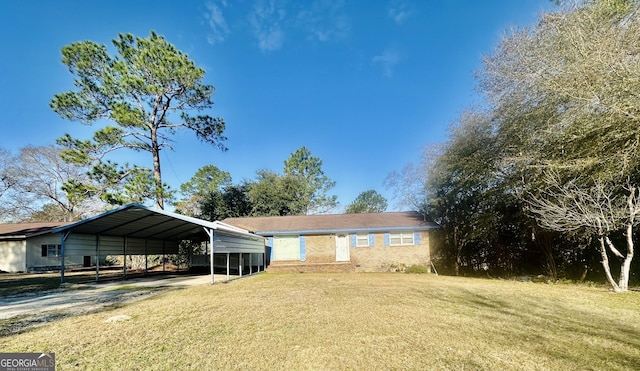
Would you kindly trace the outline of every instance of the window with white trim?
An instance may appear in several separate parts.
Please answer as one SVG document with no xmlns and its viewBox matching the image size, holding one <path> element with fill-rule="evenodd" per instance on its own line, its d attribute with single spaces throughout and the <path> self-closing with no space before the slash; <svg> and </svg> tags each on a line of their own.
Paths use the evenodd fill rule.
<svg viewBox="0 0 640 371">
<path fill-rule="evenodd" d="M 369 247 L 369 234 L 367 233 L 360 233 L 356 234 L 356 247 Z"/>
<path fill-rule="evenodd" d="M 44 244 L 42 245 L 41 246 L 41 256 L 44 257 L 57 257 L 61 256 L 61 244 Z"/>
<path fill-rule="evenodd" d="M 413 245 L 414 243 L 414 235 L 412 231 L 410 232 L 391 232 L 389 235 L 390 246 L 409 245 Z"/>
</svg>

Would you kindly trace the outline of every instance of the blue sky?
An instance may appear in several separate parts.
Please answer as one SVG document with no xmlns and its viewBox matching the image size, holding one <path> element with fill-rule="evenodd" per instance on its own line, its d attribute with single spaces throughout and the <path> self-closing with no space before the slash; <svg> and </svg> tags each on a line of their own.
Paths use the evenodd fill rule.
<svg viewBox="0 0 640 371">
<path fill-rule="evenodd" d="M 253 178 L 259 168 L 281 172 L 284 160 L 299 147 L 305 146 L 322 161 L 325 174 L 337 183 L 332 193 L 337 195 L 343 208 L 361 192 L 374 189 L 390 199 L 389 211 L 397 208 L 383 183 L 388 173 L 418 159 L 423 146 L 446 141 L 448 127 L 465 107 L 479 102 L 474 77 L 483 56 L 491 53 L 506 29 L 534 24 L 540 11 L 553 9 L 553 2 L 546 0 L 449 0 L 289 1 L 285 0 L 123 1 L 47 1 L 0 0 L 0 107 L 2 126 L 0 148 L 15 152 L 26 145 L 52 145 L 64 132 L 86 140 L 93 128 L 61 119 L 47 106 L 54 94 L 72 89 L 73 77 L 61 62 L 60 48 L 75 41 L 90 40 L 110 46 L 120 32 L 146 37 L 154 29 L 206 70 L 205 83 L 216 85 L 215 106 L 208 114 L 226 119 L 227 153 L 202 143 L 187 131 L 176 135 L 175 151 L 162 154 L 163 179 L 174 188 L 189 180 L 198 168 L 211 164 L 231 173 L 234 182 Z M 150 154 L 122 153 L 120 160 L 150 166 Z"/>
</svg>

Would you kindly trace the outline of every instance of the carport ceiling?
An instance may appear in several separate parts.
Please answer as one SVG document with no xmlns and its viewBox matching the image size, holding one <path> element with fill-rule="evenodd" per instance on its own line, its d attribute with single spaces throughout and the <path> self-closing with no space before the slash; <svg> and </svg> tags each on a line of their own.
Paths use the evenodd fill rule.
<svg viewBox="0 0 640 371">
<path fill-rule="evenodd" d="M 65 232 L 70 231 L 74 233 L 89 234 L 108 236 L 126 236 L 132 238 L 181 241 L 179 240 L 207 241 L 209 237 L 203 228 L 218 229 L 217 222 L 210 222 L 173 213 L 149 208 L 138 204 L 129 204 L 79 222 L 55 229 L 53 232 Z"/>
</svg>

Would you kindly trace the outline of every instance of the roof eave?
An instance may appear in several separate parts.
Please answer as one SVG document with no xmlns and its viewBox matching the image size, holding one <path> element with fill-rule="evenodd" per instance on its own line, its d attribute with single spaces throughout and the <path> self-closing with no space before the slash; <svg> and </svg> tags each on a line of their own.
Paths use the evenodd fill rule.
<svg viewBox="0 0 640 371">
<path fill-rule="evenodd" d="M 390 232 L 394 231 L 419 230 L 426 230 L 438 228 L 438 226 L 413 226 L 409 227 L 384 227 L 362 228 L 353 228 L 331 229 L 305 230 L 284 230 L 262 231 L 254 231 L 255 234 L 262 235 L 271 235 L 294 234 L 318 234 L 341 233 L 373 232 Z"/>
</svg>

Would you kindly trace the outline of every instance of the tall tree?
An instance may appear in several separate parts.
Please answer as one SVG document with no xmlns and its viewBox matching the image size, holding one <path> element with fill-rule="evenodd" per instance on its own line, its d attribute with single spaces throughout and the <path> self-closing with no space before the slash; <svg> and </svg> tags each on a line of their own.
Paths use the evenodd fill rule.
<svg viewBox="0 0 640 371">
<path fill-rule="evenodd" d="M 274 216 L 297 215 L 304 215 L 308 206 L 304 178 L 297 176 L 278 175 L 277 173 L 267 170 L 261 170 L 257 172 L 257 180 L 251 184 L 249 192 L 249 198 L 253 208 L 252 215 L 257 216 Z"/>
<path fill-rule="evenodd" d="M 195 65 L 187 55 L 178 50 L 161 36 L 152 31 L 148 38 L 136 37 L 130 34 L 121 34 L 113 42 L 118 55 L 112 58 L 108 53 L 106 46 L 89 41 L 73 43 L 62 48 L 63 62 L 74 76 L 77 90 L 56 94 L 50 104 L 51 108 L 63 118 L 88 124 L 104 119 L 113 122 L 116 126 L 106 126 L 97 130 L 91 140 L 77 140 L 68 135 L 60 139 L 60 143 L 67 148 L 67 160 L 82 164 L 90 164 L 92 159 L 101 160 L 109 152 L 123 148 L 150 153 L 152 158 L 154 186 L 153 196 L 158 207 L 163 209 L 167 186 L 162 181 L 160 150 L 171 147 L 171 135 L 181 128 L 191 131 L 201 140 L 225 150 L 223 133 L 225 126 L 224 120 L 202 113 L 212 107 L 213 86 L 202 83 L 205 71 Z"/>
<path fill-rule="evenodd" d="M 231 217 L 240 217 L 251 216 L 254 211 L 249 192 L 252 184 L 246 182 L 236 185 L 229 184 L 223 188 L 212 191 L 204 197 L 202 204 L 200 217 L 209 220 L 222 220 Z"/>
<path fill-rule="evenodd" d="M 386 184 L 394 189 L 396 196 L 407 205 L 418 205 L 418 210 L 424 211 L 440 225 L 434 241 L 434 261 L 440 271 L 456 274 L 485 274 L 506 276 L 534 272 L 539 274 L 546 257 L 543 253 L 548 250 L 550 238 L 532 238 L 532 220 L 524 215 L 520 201 L 515 197 L 512 179 L 507 176 L 509 169 L 500 159 L 501 150 L 496 139 L 494 115 L 479 108 L 471 108 L 461 114 L 458 120 L 450 129 L 449 140 L 442 145 L 426 147 L 418 164 L 407 166 L 400 172 L 394 172 L 386 179 Z M 555 262 L 551 259 L 547 264 L 550 276 L 557 277 Z M 532 250 L 535 241 L 539 241 L 539 250 Z"/>
<path fill-rule="evenodd" d="M 476 262 L 474 267 L 495 268 L 491 262 L 487 260 L 488 241 L 498 242 L 498 227 L 500 220 L 496 202 L 500 197 L 501 190 L 497 179 L 499 175 L 495 159 L 496 148 L 491 116 L 479 110 L 469 110 L 460 116 L 458 123 L 450 128 L 450 139 L 441 149 L 440 153 L 433 161 L 427 172 L 426 188 L 427 212 L 441 227 L 441 232 L 444 236 L 444 249 L 446 260 L 453 263 L 455 275 L 459 275 L 463 267 L 470 267 L 472 261 Z M 481 255 L 482 259 L 473 259 Z"/>
<path fill-rule="evenodd" d="M 328 195 L 329 190 L 335 186 L 335 182 L 330 180 L 324 173 L 322 169 L 322 161 L 319 157 L 313 156 L 311 152 L 305 147 L 301 147 L 291 154 L 291 155 L 284 163 L 284 175 L 288 177 L 294 177 L 299 179 L 303 186 L 301 200 L 304 214 L 317 214 L 326 212 L 337 206 L 337 195 Z"/>
<path fill-rule="evenodd" d="M 360 193 L 353 202 L 349 204 L 345 210 L 345 213 L 377 213 L 384 212 L 387 207 L 387 200 L 380 194 L 374 190 L 369 190 Z"/>
<path fill-rule="evenodd" d="M 636 211 L 637 191 L 640 185 L 640 160 L 636 154 L 640 148 L 640 141 L 637 129 L 640 123 L 640 105 L 636 93 L 640 87 L 640 47 L 637 42 L 640 37 L 640 3 L 632 0 L 591 0 L 555 13 L 544 14 L 536 28 L 517 31 L 505 38 L 492 56 L 486 58 L 481 82 L 499 117 L 498 141 L 502 143 L 504 163 L 509 163 L 514 177 L 521 179 L 520 186 L 513 191 L 530 205 L 530 210 L 542 226 L 559 231 L 575 229 L 590 235 L 600 242 L 603 268 L 609 272 L 607 249 L 620 259 L 621 270 L 619 283 L 608 277 L 615 291 L 627 291 L 630 264 L 634 253 L 633 228 L 638 222 Z M 607 237 L 625 235 L 626 252 L 622 253 Z"/>
<path fill-rule="evenodd" d="M 181 185 L 180 189 L 183 199 L 176 205 L 180 212 L 190 215 L 197 216 L 202 212 L 201 208 L 206 198 L 213 194 L 222 194 L 221 190 L 231 186 L 232 178 L 230 173 L 221 170 L 217 167 L 213 165 L 206 165 L 196 171 L 195 175 L 187 182 Z"/>
</svg>

